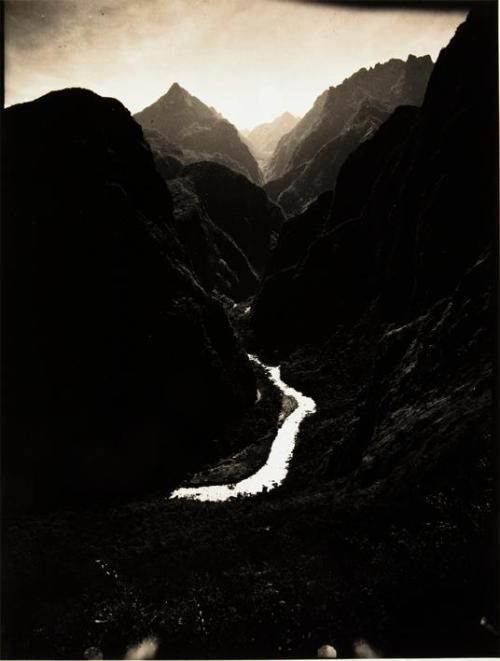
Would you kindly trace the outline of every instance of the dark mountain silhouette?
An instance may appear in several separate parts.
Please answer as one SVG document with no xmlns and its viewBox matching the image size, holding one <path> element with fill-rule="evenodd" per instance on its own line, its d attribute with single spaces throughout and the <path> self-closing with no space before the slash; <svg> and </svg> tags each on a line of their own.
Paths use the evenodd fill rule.
<svg viewBox="0 0 500 661">
<path fill-rule="evenodd" d="M 257 185 L 215 162 L 192 162 L 192 150 L 148 129 L 149 150 L 141 130 L 120 103 L 82 90 L 65 90 L 4 112 L 3 306 L 3 495 L 44 503 L 51 497 L 65 507 L 76 493 L 92 506 L 23 514 L 4 508 L 2 570 L 2 650 L 4 658 L 124 658 L 146 635 L 158 658 L 258 658 L 312 658 L 320 644 L 333 644 L 341 659 L 373 653 L 385 658 L 498 657 L 498 429 L 496 425 L 498 313 L 498 4 L 479 3 L 436 62 L 422 105 L 400 105 L 384 120 L 376 115 L 384 104 L 363 101 L 346 123 L 349 129 L 326 142 L 317 171 L 310 159 L 291 170 L 298 176 L 307 166 L 320 178 L 323 165 L 338 168 L 335 189 L 323 192 L 282 225 L 273 253 L 268 253 L 283 218 Z M 261 271 L 269 275 L 252 303 L 226 307 L 232 322 L 264 362 L 279 363 L 282 380 L 316 401 L 316 412 L 302 421 L 285 482 L 271 492 L 222 504 L 168 499 L 169 486 L 192 471 L 222 475 L 257 465 L 276 432 L 280 408 L 289 406 L 259 368 L 252 372 L 218 300 L 251 292 Z M 341 166 L 335 155 L 358 122 L 370 130 Z M 113 495 L 159 487 L 155 494 L 95 503 L 104 486 Z"/>
<path fill-rule="evenodd" d="M 398 105 L 421 105 L 433 64 L 430 56 L 418 57 L 410 55 L 406 62 L 398 59 L 393 59 L 367 70 L 363 68 L 336 87 L 331 87 L 318 97 L 312 108 L 292 130 L 280 140 L 266 170 L 267 190 L 290 214 L 301 210 L 320 193 L 333 188 L 338 171 L 350 152 L 371 135 Z M 299 168 L 301 172 L 297 177 L 286 176 Z M 279 185 L 273 184 L 274 180 L 282 180 Z"/>
<path fill-rule="evenodd" d="M 315 398 L 318 408 L 295 449 L 289 490 L 313 489 L 314 480 L 323 481 L 336 505 L 348 508 L 347 522 L 356 510 L 356 529 L 372 529 L 359 575 L 366 575 L 366 563 L 381 570 L 375 601 L 386 608 L 385 641 L 397 632 L 385 651 L 388 656 L 401 656 L 412 636 L 412 654 L 421 655 L 427 648 L 448 655 L 468 649 L 467 636 L 485 612 L 493 620 L 497 611 L 495 546 L 497 457 L 494 408 L 497 285 L 498 151 L 498 66 L 496 5 L 477 6 L 436 61 L 422 107 L 401 107 L 347 159 L 339 174 L 331 212 L 322 231 L 296 265 L 296 242 L 279 262 L 285 267 L 266 280 L 253 308 L 252 319 L 256 345 L 275 361 L 281 359 L 283 379 Z M 395 544 L 407 545 L 408 552 L 394 552 Z M 341 560 L 360 547 L 355 541 Z M 426 631 L 416 642 L 413 631 Z M 401 589 L 405 600 L 394 596 Z"/>
<path fill-rule="evenodd" d="M 271 122 L 260 124 L 250 131 L 243 132 L 244 138 L 263 168 L 272 155 L 280 139 L 286 134 L 293 129 L 300 119 L 287 111 Z"/>
<path fill-rule="evenodd" d="M 183 169 L 182 174 L 193 182 L 194 187 L 213 223 L 233 239 L 236 244 L 247 257 L 256 273 L 262 274 L 269 258 L 270 253 L 276 242 L 278 234 L 284 220 L 280 208 L 269 200 L 264 190 L 251 182 L 244 176 L 216 163 L 201 162 L 188 165 Z"/>
<path fill-rule="evenodd" d="M 151 149 L 157 171 L 161 174 L 164 180 L 168 180 L 173 178 L 179 174 L 187 160 L 186 153 L 176 145 L 165 138 L 164 135 L 153 129 L 143 129 L 143 134 L 147 142 Z"/>
<path fill-rule="evenodd" d="M 378 300 L 378 307 L 389 321 L 404 321 L 416 316 L 441 297 L 449 295 L 467 269 L 471 267 L 491 239 L 494 228 L 488 206 L 492 197 L 479 193 L 495 190 L 491 174 L 495 167 L 489 136 L 496 130 L 492 104 L 486 100 L 493 97 L 489 41 L 481 47 L 472 40 L 483 23 L 471 19 L 442 52 L 432 75 L 422 108 L 403 107 L 398 109 L 373 137 L 365 142 L 350 156 L 340 172 L 332 211 L 325 232 L 315 242 L 297 272 L 283 278 L 282 284 L 269 280 L 257 302 L 254 323 L 264 322 L 269 332 L 265 337 L 268 342 L 275 326 L 287 324 L 288 336 L 308 337 L 317 332 L 327 332 L 341 320 L 351 321 L 361 316 L 371 301 Z M 330 290 L 328 307 L 321 304 L 325 288 Z M 489 128 L 478 135 L 470 128 L 474 126 Z M 466 59 L 469 63 L 465 74 L 462 66 Z M 274 314 L 266 320 L 271 308 Z"/>
<path fill-rule="evenodd" d="M 173 200 L 175 225 L 178 237 L 184 246 L 193 271 L 206 291 L 225 295 L 237 301 L 244 300 L 255 292 L 259 284 L 259 277 L 245 254 L 228 234 L 212 221 L 202 201 L 196 191 L 194 182 L 190 177 L 181 175 L 177 178 L 169 180 L 168 184 Z"/>
<path fill-rule="evenodd" d="M 4 185 L 3 242 L 4 358 L 3 459 L 9 502 L 19 499 L 30 505 L 53 501 L 63 505 L 69 497 L 91 498 L 105 494 L 116 494 L 172 485 L 187 468 L 199 465 L 215 452 L 210 442 L 228 420 L 247 409 L 255 401 L 255 382 L 251 366 L 239 345 L 220 305 L 208 296 L 191 273 L 183 248 L 175 236 L 170 194 L 154 167 L 152 155 L 139 127 L 120 103 L 77 88 L 48 94 L 38 100 L 9 108 L 4 113 Z"/>
<path fill-rule="evenodd" d="M 258 164 L 246 144 L 242 141 L 236 128 L 214 109 L 207 106 L 176 83 L 174 83 L 166 94 L 149 106 L 134 116 L 144 129 L 157 131 L 169 141 L 181 148 L 189 162 L 208 160 L 214 160 L 244 174 L 255 183 L 261 183 L 261 176 Z"/>
<path fill-rule="evenodd" d="M 176 229 L 192 267 L 206 291 L 224 295 L 240 302 L 255 293 L 284 219 L 281 209 L 270 201 L 262 189 L 237 172 L 221 164 L 210 161 L 202 161 L 192 164 L 186 164 L 186 153 L 173 145 L 155 131 L 144 131 L 154 155 L 156 168 L 167 182 L 173 198 Z"/>
<path fill-rule="evenodd" d="M 266 272 L 267 276 L 295 266 L 306 256 L 309 247 L 324 229 L 330 214 L 333 194 L 330 190 L 323 193 L 301 214 L 286 221 L 279 235 L 277 243 L 270 257 Z"/>
<path fill-rule="evenodd" d="M 264 184 L 264 189 L 267 193 L 270 199 L 274 201 L 279 200 L 281 193 L 289 188 L 295 180 L 298 180 L 301 174 L 309 163 L 304 163 L 287 172 L 280 178 L 269 181 Z M 333 188 L 332 184 L 330 187 Z"/>
</svg>

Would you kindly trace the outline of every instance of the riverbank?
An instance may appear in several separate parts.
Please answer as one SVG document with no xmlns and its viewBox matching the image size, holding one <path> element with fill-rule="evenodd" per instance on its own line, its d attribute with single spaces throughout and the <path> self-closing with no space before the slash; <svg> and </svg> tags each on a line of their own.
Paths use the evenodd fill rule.
<svg viewBox="0 0 500 661">
<path fill-rule="evenodd" d="M 276 435 L 272 442 L 268 456 L 264 464 L 258 471 L 244 479 L 237 482 L 227 483 L 217 483 L 199 487 L 182 487 L 177 489 L 171 494 L 171 498 L 190 499 L 202 501 L 220 502 L 239 497 L 248 497 L 277 488 L 283 483 L 287 476 L 289 463 L 293 455 L 296 440 L 302 421 L 309 415 L 315 412 L 316 406 L 315 401 L 289 386 L 280 378 L 280 367 L 268 367 L 262 364 L 256 356 L 250 356 L 251 361 L 257 366 L 262 368 L 273 383 L 282 392 L 282 404 L 280 413 L 277 420 L 278 428 Z M 256 408 L 259 403 L 259 397 L 256 403 Z"/>
<path fill-rule="evenodd" d="M 320 351 L 302 350 L 282 365 L 284 381 L 313 396 L 319 408 L 301 427 L 289 477 L 281 488 L 225 504 L 170 500 L 164 491 L 114 506 L 97 507 L 5 521 L 3 644 L 5 658 L 81 658 L 88 647 L 98 647 L 106 658 L 122 658 L 128 646 L 151 635 L 160 641 L 157 658 L 312 658 L 321 645 L 333 644 L 340 657 L 353 657 L 356 641 L 362 637 L 383 656 L 495 656 L 498 640 L 480 621 L 495 622 L 496 584 L 490 580 L 495 546 L 489 491 L 473 485 L 489 485 L 490 471 L 484 461 L 465 466 L 470 489 L 456 489 L 454 473 L 445 482 L 440 475 L 418 482 L 378 480 L 367 484 L 340 473 L 343 446 L 350 457 L 349 430 L 355 429 L 357 389 L 364 387 L 366 362 L 375 350 L 374 342 L 348 338 Z M 333 439 L 346 442 L 328 455 Z M 269 406 L 268 413 L 275 420 L 277 409 Z M 339 473 L 328 476 L 329 465 Z"/>
<path fill-rule="evenodd" d="M 228 425 L 221 435 L 221 443 L 226 447 L 230 447 L 231 443 L 238 449 L 229 455 L 208 464 L 199 471 L 186 479 L 182 486 L 189 487 L 199 487 L 216 484 L 228 484 L 238 482 L 249 477 L 260 469 L 266 462 L 279 426 L 283 420 L 283 416 L 288 414 L 293 408 L 287 398 L 269 376 L 266 369 L 257 362 L 252 362 L 256 376 L 258 393 L 255 405 L 239 422 Z"/>
</svg>

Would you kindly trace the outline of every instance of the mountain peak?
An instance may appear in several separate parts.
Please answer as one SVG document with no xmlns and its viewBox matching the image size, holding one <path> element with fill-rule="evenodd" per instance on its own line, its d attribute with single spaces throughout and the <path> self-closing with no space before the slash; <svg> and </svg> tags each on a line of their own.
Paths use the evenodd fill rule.
<svg viewBox="0 0 500 661">
<path fill-rule="evenodd" d="M 432 57 L 428 54 L 420 56 L 416 56 L 412 54 L 409 54 L 407 59 L 407 63 L 413 63 L 418 61 L 422 63 L 433 63 Z"/>
<path fill-rule="evenodd" d="M 135 118 L 144 128 L 157 131 L 170 142 L 178 146 L 181 150 L 196 153 L 197 160 L 219 160 L 223 157 L 225 162 L 258 184 L 261 180 L 258 164 L 246 145 L 241 140 L 235 127 L 213 108 L 208 106 L 175 81 L 163 96 L 145 109 L 135 114 Z"/>
<path fill-rule="evenodd" d="M 177 97 L 189 97 L 191 96 L 188 91 L 181 86 L 176 82 L 174 82 L 169 89 L 166 95 L 168 98 Z"/>
</svg>

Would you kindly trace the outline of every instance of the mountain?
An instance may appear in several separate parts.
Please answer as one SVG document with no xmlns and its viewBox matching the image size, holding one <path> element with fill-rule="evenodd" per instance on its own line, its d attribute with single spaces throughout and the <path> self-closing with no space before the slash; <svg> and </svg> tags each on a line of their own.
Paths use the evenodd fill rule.
<svg viewBox="0 0 500 661">
<path fill-rule="evenodd" d="M 183 176 L 190 178 L 200 199 L 213 222 L 223 231 L 230 236 L 247 257 L 256 273 L 262 274 L 268 261 L 271 251 L 275 244 L 284 219 L 281 209 L 269 200 L 264 190 L 251 182 L 244 176 L 216 163 L 201 162 L 185 166 L 182 172 Z"/>
<path fill-rule="evenodd" d="M 283 136 L 294 128 L 299 119 L 288 112 L 285 112 L 271 122 L 265 123 L 257 126 L 244 134 L 245 139 L 250 146 L 257 159 L 261 164 L 265 170 L 265 165 L 273 153 L 279 141 Z"/>
<path fill-rule="evenodd" d="M 268 184 L 265 188 L 269 195 L 276 200 L 286 213 L 291 215 L 302 212 L 315 197 L 326 191 L 333 189 L 339 172 L 348 155 L 357 148 L 359 144 L 370 137 L 387 118 L 390 114 L 389 109 L 371 101 L 363 103 L 352 119 L 348 120 L 340 134 L 328 142 L 308 161 L 297 168 L 291 170 L 289 175 Z"/>
<path fill-rule="evenodd" d="M 152 152 L 156 168 L 159 173 L 166 181 L 177 176 L 182 169 L 187 160 L 185 152 L 176 145 L 168 140 L 160 133 L 153 129 L 143 129 L 143 134 Z"/>
<path fill-rule="evenodd" d="M 430 56 L 417 57 L 410 55 L 406 62 L 399 59 L 393 59 L 369 69 L 362 69 L 337 86 L 329 88 L 317 98 L 312 108 L 278 144 L 266 170 L 267 190 L 290 213 L 299 212 L 320 193 L 334 187 L 335 179 L 342 164 L 349 153 L 372 134 L 398 105 L 421 105 L 433 64 Z M 299 169 L 299 177 L 291 177 L 286 174 Z M 276 180 L 281 180 L 281 184 L 272 183 Z"/>
<path fill-rule="evenodd" d="M 319 196 L 303 213 L 287 220 L 284 224 L 280 233 L 275 247 L 270 256 L 266 270 L 268 276 L 297 265 L 304 258 L 311 244 L 323 230 L 329 217 L 333 195 L 332 191 L 326 191 Z"/>
<path fill-rule="evenodd" d="M 282 292 L 271 305 L 273 320 L 269 319 L 269 332 L 286 323 L 289 338 L 293 329 L 303 338 L 336 324 L 338 319 L 358 318 L 373 300 L 379 300 L 378 306 L 388 320 L 401 321 L 418 315 L 429 305 L 452 291 L 467 268 L 471 267 L 492 237 L 491 217 L 486 206 L 488 198 L 479 191 L 491 188 L 492 147 L 482 137 L 486 131 L 476 134 L 470 127 L 484 126 L 494 128 L 486 83 L 491 84 L 486 75 L 477 73 L 491 64 L 476 43 L 471 45 L 469 75 L 463 75 L 459 44 L 480 28 L 471 19 L 442 53 L 431 77 L 422 108 L 400 107 L 371 138 L 365 141 L 347 160 L 340 172 L 332 210 L 324 232 L 312 246 L 289 286 L 268 283 L 269 291 L 275 286 Z M 255 321 L 266 309 L 266 286 L 255 309 Z M 322 304 L 323 292 L 337 281 L 343 285 L 331 291 L 327 308 Z M 293 320 L 285 313 L 292 300 Z M 304 311 L 297 315 L 297 304 Z"/>
<path fill-rule="evenodd" d="M 189 153 L 175 146 L 156 131 L 143 130 L 153 153 L 156 168 L 167 183 L 173 199 L 176 232 L 184 247 L 193 271 L 206 291 L 224 295 L 236 301 L 244 300 L 255 293 L 284 219 L 281 209 L 269 200 L 264 191 L 241 174 L 219 163 L 211 161 L 189 162 Z"/>
<path fill-rule="evenodd" d="M 169 180 L 168 185 L 174 203 L 174 218 L 177 234 L 186 251 L 191 267 L 206 291 L 224 295 L 236 301 L 243 300 L 254 294 L 258 287 L 260 278 L 245 253 L 228 233 L 212 220 L 203 199 L 196 190 L 196 177 L 190 176 L 190 168 L 180 172 L 178 177 Z M 234 177 L 241 177 L 249 188 L 255 186 L 241 175 L 236 175 L 232 170 L 216 163 L 200 163 L 195 166 L 199 171 L 216 169 L 220 184 L 230 184 Z M 268 230 L 268 243 L 267 254 L 271 246 Z"/>
<path fill-rule="evenodd" d="M 142 129 L 153 153 L 156 168 L 167 183 L 173 198 L 175 227 L 193 271 L 206 291 L 226 296 L 235 301 L 244 300 L 255 293 L 284 219 L 281 209 L 269 200 L 265 192 L 245 176 L 219 162 L 203 160 L 201 154 L 176 146 L 155 129 Z"/>
<path fill-rule="evenodd" d="M 236 128 L 214 109 L 207 106 L 176 83 L 175 82 L 164 96 L 134 116 L 144 129 L 152 129 L 160 133 L 169 141 L 182 149 L 190 161 L 214 160 L 242 173 L 255 183 L 261 183 L 261 175 L 257 162 L 247 146 L 241 139 Z"/>
<path fill-rule="evenodd" d="M 345 579 L 353 555 L 354 576 L 377 575 L 366 594 L 371 608 L 383 604 L 384 633 L 379 639 L 386 656 L 403 656 L 411 637 L 412 655 L 429 656 L 469 652 L 469 641 L 484 613 L 495 622 L 497 565 L 496 550 L 497 518 L 496 360 L 498 282 L 498 141 L 498 92 L 497 7 L 493 4 L 476 6 L 438 57 L 421 107 L 400 106 L 370 139 L 364 141 L 347 159 L 339 173 L 332 207 L 321 231 L 296 263 L 295 242 L 282 268 L 266 280 L 254 304 L 250 320 L 255 334 L 253 349 L 280 364 L 284 381 L 315 399 L 318 408 L 296 445 L 288 488 L 291 493 L 328 494 L 332 520 L 342 532 L 338 539 L 352 538 L 335 557 Z M 498 645 L 498 638 L 478 632 L 477 645 Z"/>
<path fill-rule="evenodd" d="M 175 232 L 171 195 L 157 171 L 139 125 L 119 102 L 80 88 L 49 93 L 35 101 L 7 108 L 3 115 L 4 141 L 3 251 L 4 351 L 3 465 L 8 503 L 27 505 L 65 504 L 75 497 L 84 501 L 173 485 L 187 469 L 196 467 L 225 449 L 213 442 L 226 423 L 252 407 L 256 395 L 254 373 L 219 304 L 198 284 Z"/>
</svg>

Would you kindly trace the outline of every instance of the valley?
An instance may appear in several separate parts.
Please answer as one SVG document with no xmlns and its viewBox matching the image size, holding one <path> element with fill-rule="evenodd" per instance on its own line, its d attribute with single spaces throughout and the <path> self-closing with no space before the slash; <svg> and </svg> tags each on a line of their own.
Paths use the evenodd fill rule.
<svg viewBox="0 0 500 661">
<path fill-rule="evenodd" d="M 497 536 L 498 456 L 497 401 L 498 144 L 497 13 L 493 2 L 472 8 L 434 62 L 428 54 L 393 58 L 358 70 L 321 93 L 301 118 L 289 112 L 245 132 L 176 82 L 156 100 L 133 114 L 120 101 L 77 86 L 58 90 L 3 110 L 2 255 L 3 259 L 2 486 L 2 655 L 11 659 L 118 659 L 144 640 L 153 641 L 155 659 L 315 658 L 323 645 L 332 645 L 339 657 L 494 657 L 499 653 Z"/>
<path fill-rule="evenodd" d="M 308 415 L 314 413 L 316 406 L 313 400 L 285 384 L 280 377 L 279 367 L 265 368 L 269 378 L 280 390 L 282 394 L 282 408 L 278 420 L 280 425 L 276 436 L 273 440 L 265 464 L 255 473 L 237 483 L 223 484 L 211 484 L 206 486 L 182 487 L 174 491 L 169 497 L 176 499 L 189 499 L 215 502 L 226 501 L 232 498 L 245 497 L 263 492 L 267 492 L 281 485 L 286 478 L 288 470 L 288 465 L 292 457 L 296 437 L 299 431 L 302 420 Z M 259 360 L 254 356 L 250 356 L 251 360 L 262 366 Z M 288 399 L 288 408 L 286 405 Z"/>
</svg>

